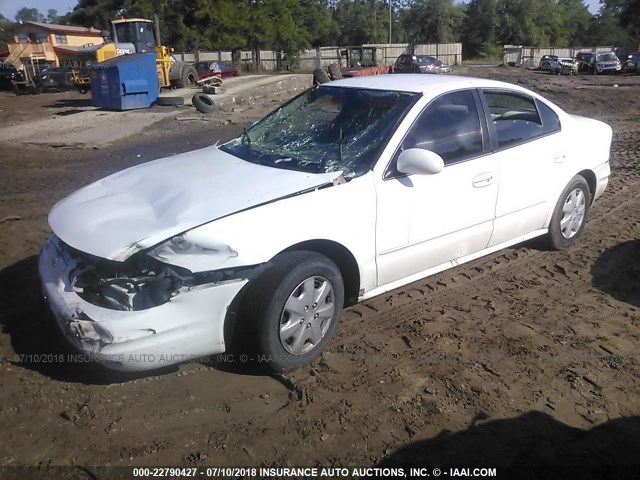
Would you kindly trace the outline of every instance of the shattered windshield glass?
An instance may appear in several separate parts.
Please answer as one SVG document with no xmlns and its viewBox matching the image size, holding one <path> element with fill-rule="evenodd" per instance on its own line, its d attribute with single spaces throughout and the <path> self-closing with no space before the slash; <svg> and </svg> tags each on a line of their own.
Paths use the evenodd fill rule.
<svg viewBox="0 0 640 480">
<path fill-rule="evenodd" d="M 221 150 L 248 161 L 274 167 L 314 173 L 341 171 L 346 178 L 356 177 L 369 170 L 397 124 L 420 94 L 393 91 L 331 87 L 320 87 L 305 92 L 246 130 L 243 135 L 222 146 Z"/>
</svg>

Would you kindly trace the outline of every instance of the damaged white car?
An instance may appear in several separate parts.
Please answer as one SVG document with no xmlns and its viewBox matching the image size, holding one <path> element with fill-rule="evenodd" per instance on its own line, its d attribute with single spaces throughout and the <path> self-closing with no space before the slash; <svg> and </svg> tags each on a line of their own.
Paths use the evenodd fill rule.
<svg viewBox="0 0 640 480">
<path fill-rule="evenodd" d="M 607 187 L 612 130 L 606 124 L 567 113 L 531 91 L 510 84 L 475 78 L 394 74 L 338 80 L 307 91 L 258 122 L 230 142 L 132 167 L 82 188 L 53 207 L 48 220 L 54 233 L 42 250 L 39 265 L 44 295 L 63 333 L 75 347 L 115 370 L 145 370 L 224 352 L 237 342 L 275 371 L 290 371 L 318 357 L 334 333 L 343 307 L 536 236 L 546 235 L 553 248 L 564 248 L 575 242 L 583 230 L 590 207 Z"/>
</svg>

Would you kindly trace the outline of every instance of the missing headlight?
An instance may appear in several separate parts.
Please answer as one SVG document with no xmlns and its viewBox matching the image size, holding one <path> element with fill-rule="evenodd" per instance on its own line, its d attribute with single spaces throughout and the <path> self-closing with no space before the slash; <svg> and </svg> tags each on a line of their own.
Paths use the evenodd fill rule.
<svg viewBox="0 0 640 480">
<path fill-rule="evenodd" d="M 70 280 L 73 290 L 82 298 L 89 303 L 109 309 L 125 311 L 135 311 L 148 309 L 164 304 L 176 296 L 193 288 L 244 278 L 251 278 L 261 270 L 261 266 L 250 266 L 195 273 L 183 268 L 163 263 L 142 252 L 132 257 L 125 262 L 115 262 L 87 255 L 67 247 L 67 251 L 77 262 L 77 266 L 70 274 Z"/>
</svg>

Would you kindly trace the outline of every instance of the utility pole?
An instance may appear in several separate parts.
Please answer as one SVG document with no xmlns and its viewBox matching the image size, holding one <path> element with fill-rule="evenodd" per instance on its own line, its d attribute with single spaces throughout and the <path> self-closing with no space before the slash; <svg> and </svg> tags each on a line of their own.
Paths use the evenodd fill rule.
<svg viewBox="0 0 640 480">
<path fill-rule="evenodd" d="M 156 41 L 158 46 L 162 45 L 162 43 L 160 33 L 160 22 L 157 13 L 154 13 L 153 18 L 154 30 Z"/>
<path fill-rule="evenodd" d="M 160 34 L 160 21 L 158 15 L 159 10 L 160 12 L 161 6 L 160 1 L 154 1 L 154 10 L 153 20 L 155 37 L 157 46 L 161 46 L 162 42 Z"/>
<path fill-rule="evenodd" d="M 392 42 L 392 0 L 389 0 L 389 39 L 388 43 L 391 44 Z"/>
</svg>

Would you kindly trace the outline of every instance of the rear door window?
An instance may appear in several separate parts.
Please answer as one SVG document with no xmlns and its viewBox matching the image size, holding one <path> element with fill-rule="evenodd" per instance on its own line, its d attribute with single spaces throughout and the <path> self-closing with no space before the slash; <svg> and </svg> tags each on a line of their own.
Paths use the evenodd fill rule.
<svg viewBox="0 0 640 480">
<path fill-rule="evenodd" d="M 513 92 L 488 91 L 484 90 L 484 94 L 495 134 L 498 148 L 502 149 L 530 141 L 539 137 L 560 130 L 559 118 L 549 107 L 527 95 Z M 537 111 L 540 105 L 541 112 Z"/>
</svg>

